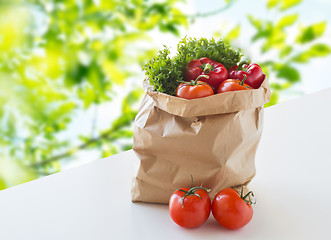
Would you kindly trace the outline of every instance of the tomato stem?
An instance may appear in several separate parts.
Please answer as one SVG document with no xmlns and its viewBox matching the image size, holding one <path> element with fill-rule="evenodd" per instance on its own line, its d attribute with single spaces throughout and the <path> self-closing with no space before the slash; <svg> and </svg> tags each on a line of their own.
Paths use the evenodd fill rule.
<svg viewBox="0 0 331 240">
<path fill-rule="evenodd" d="M 256 204 L 256 200 L 253 192 L 251 191 L 250 191 L 245 195 L 243 197 L 243 185 L 240 194 L 238 191 L 238 193 L 243 200 L 244 200 L 246 204 L 253 205 L 251 204 Z M 252 196 L 254 201 L 252 201 L 251 196 Z M 248 196 L 248 200 L 247 198 Z"/>
<path fill-rule="evenodd" d="M 198 81 L 201 77 L 205 77 L 205 78 L 209 79 L 209 76 L 207 75 L 200 75 L 194 80 L 189 81 L 177 80 L 177 81 L 181 83 L 184 83 L 186 85 L 192 85 L 190 86 L 201 85 L 205 83 L 198 83 Z"/>
<path fill-rule="evenodd" d="M 176 189 L 177 191 L 181 191 L 185 193 L 185 194 L 189 192 L 182 189 Z"/>
<path fill-rule="evenodd" d="M 191 80 L 192 83 L 195 83 L 192 85 L 198 85 L 197 81 L 202 77 L 204 77 L 208 79 L 209 79 L 209 76 L 207 75 L 199 75 L 195 80 Z"/>
<path fill-rule="evenodd" d="M 189 190 L 188 191 L 181 189 L 175 189 L 177 190 L 185 193 L 182 198 L 181 201 L 182 209 L 184 206 L 184 201 L 185 197 L 190 196 L 194 196 L 192 195 L 199 197 L 202 201 L 202 197 L 198 194 L 195 192 L 200 189 L 201 189 L 206 191 L 207 193 L 211 191 L 211 189 L 206 188 L 202 187 L 202 185 L 198 187 L 193 187 L 193 177 L 191 174 L 191 186 Z"/>
<path fill-rule="evenodd" d="M 256 204 L 256 200 L 253 192 L 251 191 L 247 193 L 243 198 L 246 203 L 252 205 L 252 204 Z M 254 203 L 251 199 L 251 195 L 253 197 L 254 201 Z M 246 199 L 248 196 L 249 199 L 248 200 Z"/>
<path fill-rule="evenodd" d="M 240 83 L 241 86 L 244 86 L 244 83 L 247 78 L 247 75 L 245 74 L 243 79 Z"/>
</svg>

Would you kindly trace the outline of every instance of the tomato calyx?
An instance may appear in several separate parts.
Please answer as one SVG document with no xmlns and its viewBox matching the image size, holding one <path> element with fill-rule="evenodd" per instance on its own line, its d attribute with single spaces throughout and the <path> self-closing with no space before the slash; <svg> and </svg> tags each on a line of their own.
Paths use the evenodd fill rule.
<svg viewBox="0 0 331 240">
<path fill-rule="evenodd" d="M 193 178 L 191 175 L 191 178 L 192 180 L 190 189 L 188 191 L 181 189 L 175 189 L 177 190 L 185 193 L 181 199 L 181 204 L 183 209 L 184 205 L 184 201 L 185 197 L 190 196 L 194 196 L 192 195 L 199 197 L 202 201 L 202 197 L 198 194 L 195 192 L 200 189 L 201 189 L 206 191 L 207 193 L 211 191 L 211 189 L 206 188 L 202 187 L 202 183 L 201 186 L 193 187 Z"/>
<path fill-rule="evenodd" d="M 178 81 L 185 84 L 183 85 L 188 85 L 193 86 L 205 84 L 204 82 L 198 82 L 198 81 L 201 77 L 205 77 L 205 78 L 209 79 L 209 76 L 207 75 L 200 75 L 194 80 L 192 80 L 188 82 L 189 81 Z"/>
<path fill-rule="evenodd" d="M 244 200 L 246 204 L 250 205 L 255 204 L 256 204 L 256 200 L 253 192 L 251 191 L 249 191 L 245 196 L 243 193 L 243 186 L 240 192 L 237 191 L 238 195 L 239 193 L 240 198 Z M 253 197 L 253 199 L 250 198 Z"/>
</svg>

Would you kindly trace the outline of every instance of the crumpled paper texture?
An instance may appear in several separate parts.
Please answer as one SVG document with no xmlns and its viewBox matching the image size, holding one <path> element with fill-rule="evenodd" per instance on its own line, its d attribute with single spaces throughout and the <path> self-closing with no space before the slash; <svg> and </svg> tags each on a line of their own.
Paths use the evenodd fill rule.
<svg viewBox="0 0 331 240">
<path fill-rule="evenodd" d="M 134 132 L 133 149 L 139 159 L 139 163 L 136 174 L 133 180 L 131 193 L 133 202 L 147 202 L 168 204 L 171 195 L 176 188 L 191 186 L 191 174 L 194 179 L 194 185 L 202 185 L 213 190 L 209 193 L 212 199 L 217 192 L 224 188 L 245 185 L 249 183 L 256 173 L 255 164 L 255 155 L 261 136 L 263 125 L 264 104 L 270 100 L 270 88 L 266 78 L 259 89 L 229 92 L 198 99 L 188 100 L 149 90 L 146 93 L 134 122 Z"/>
</svg>

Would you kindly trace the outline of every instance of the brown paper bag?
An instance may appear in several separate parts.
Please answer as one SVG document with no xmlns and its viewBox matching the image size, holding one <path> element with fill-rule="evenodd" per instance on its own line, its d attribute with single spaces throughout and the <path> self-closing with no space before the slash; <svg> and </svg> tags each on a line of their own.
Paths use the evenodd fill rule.
<svg viewBox="0 0 331 240">
<path fill-rule="evenodd" d="M 190 187 L 192 174 L 195 185 L 202 185 L 212 189 L 210 195 L 212 199 L 217 192 L 224 188 L 245 185 L 255 176 L 255 155 L 262 131 L 263 123 L 263 112 L 264 104 L 270 100 L 270 89 L 266 78 L 259 89 L 230 92 L 197 99 L 188 100 L 153 91 L 147 91 L 134 122 L 134 136 L 133 149 L 140 161 L 136 175 L 133 180 L 132 189 L 132 202 L 138 201 L 167 204 L 174 189 L 181 187 Z"/>
</svg>

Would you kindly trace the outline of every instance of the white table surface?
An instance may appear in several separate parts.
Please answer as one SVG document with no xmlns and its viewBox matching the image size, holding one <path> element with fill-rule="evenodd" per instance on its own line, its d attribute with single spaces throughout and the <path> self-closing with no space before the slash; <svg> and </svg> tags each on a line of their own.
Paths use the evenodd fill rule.
<svg viewBox="0 0 331 240">
<path fill-rule="evenodd" d="M 243 239 L 261 239 L 265 240 L 278 239 L 330 239 L 331 215 L 331 110 L 331 88 L 323 91 L 265 109 L 265 122 L 263 134 L 256 157 L 257 174 L 250 186 L 257 198 L 252 221 L 245 228 L 235 231 L 227 230 L 218 225 L 212 216 L 202 227 L 191 230 L 181 228 L 172 222 L 166 205 L 139 203 L 131 203 L 130 193 L 132 177 L 137 160 L 133 152 L 129 151 L 110 157 L 98 160 L 82 166 L 1 191 L 0 196 L 0 240 L 75 240 L 132 239 Z"/>
</svg>

